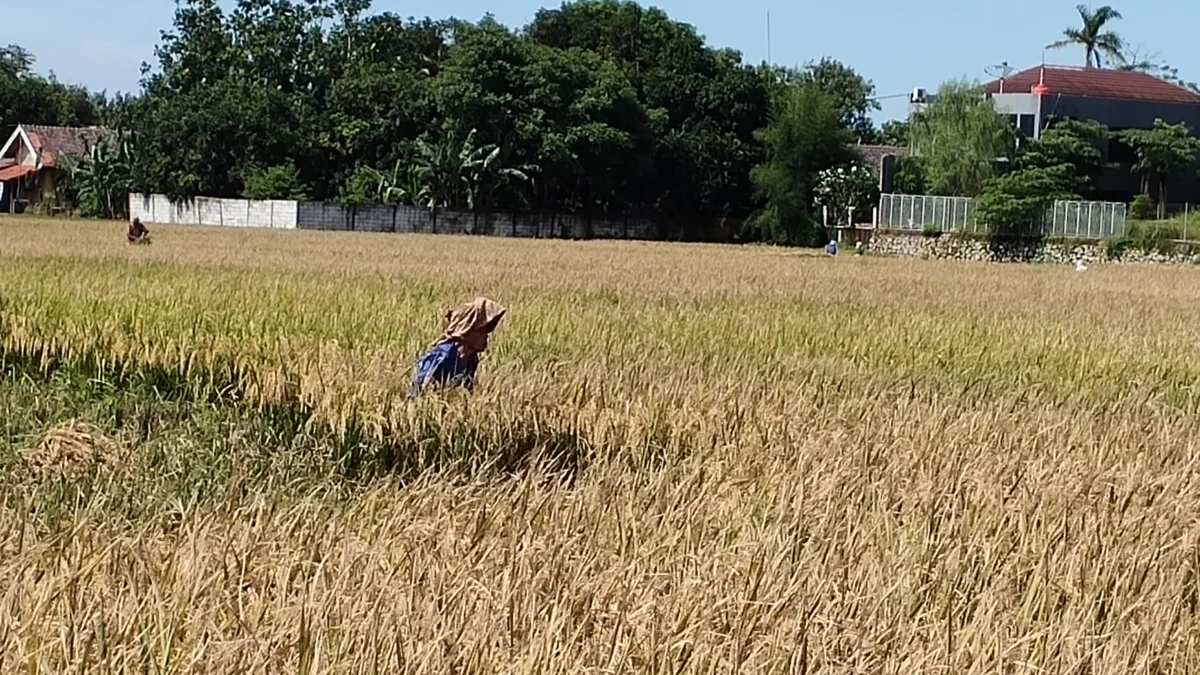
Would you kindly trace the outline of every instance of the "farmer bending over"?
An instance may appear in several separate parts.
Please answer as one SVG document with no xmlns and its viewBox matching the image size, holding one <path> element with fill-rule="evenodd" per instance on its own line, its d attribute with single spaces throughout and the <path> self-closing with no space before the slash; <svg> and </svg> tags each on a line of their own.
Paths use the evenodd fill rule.
<svg viewBox="0 0 1200 675">
<path fill-rule="evenodd" d="M 425 386 L 461 386 L 469 391 L 473 390 L 480 353 L 486 350 L 490 333 L 494 331 L 506 311 L 504 307 L 489 299 L 480 297 L 470 303 L 452 310 L 446 314 L 447 327 L 444 336 L 418 361 L 414 378 L 409 390 L 409 397 L 416 397 Z"/>
<path fill-rule="evenodd" d="M 148 230 L 139 218 L 134 218 L 129 226 L 127 236 L 128 243 L 133 244 L 145 239 L 149 234 Z"/>
</svg>

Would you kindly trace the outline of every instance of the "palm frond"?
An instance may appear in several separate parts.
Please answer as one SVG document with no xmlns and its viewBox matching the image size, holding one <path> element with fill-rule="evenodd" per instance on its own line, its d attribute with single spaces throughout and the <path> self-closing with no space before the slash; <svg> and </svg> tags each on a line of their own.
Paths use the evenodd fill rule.
<svg viewBox="0 0 1200 675">
<path fill-rule="evenodd" d="M 1119 11 L 1110 6 L 1105 5 L 1095 10 L 1092 19 L 1102 25 L 1115 20 L 1120 20 L 1123 18 Z"/>
<path fill-rule="evenodd" d="M 1115 33 L 1111 32 L 1107 32 L 1097 36 L 1095 43 L 1095 49 L 1102 53 L 1112 62 L 1118 64 L 1123 64 L 1127 61 L 1124 55 L 1125 48 L 1125 44 L 1123 39 Z"/>
<path fill-rule="evenodd" d="M 1063 33 L 1064 38 L 1048 45 L 1046 49 L 1056 49 L 1083 44 L 1086 40 L 1082 32 L 1077 29 L 1065 29 Z"/>
<path fill-rule="evenodd" d="M 499 171 L 498 175 L 508 178 L 512 178 L 524 182 L 529 180 L 529 175 L 520 169 L 514 168 L 504 168 Z"/>
</svg>

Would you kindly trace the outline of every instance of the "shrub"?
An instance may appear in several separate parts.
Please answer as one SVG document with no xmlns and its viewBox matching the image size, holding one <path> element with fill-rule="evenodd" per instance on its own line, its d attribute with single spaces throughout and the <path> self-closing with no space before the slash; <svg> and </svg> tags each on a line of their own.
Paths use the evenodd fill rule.
<svg viewBox="0 0 1200 675">
<path fill-rule="evenodd" d="M 991 237 L 1006 236 L 1039 237 L 1042 233 L 1043 220 L 1047 209 L 1055 200 L 1074 198 L 1064 187 L 1069 180 L 1068 167 L 1057 166 L 1049 168 L 1035 168 L 1018 170 L 988 181 L 978 200 L 978 205 L 975 214 L 979 222 L 985 225 Z"/>
<path fill-rule="evenodd" d="M 1106 252 L 1110 258 L 1117 258 L 1127 250 L 1134 249 L 1147 253 L 1156 252 L 1165 254 L 1176 250 L 1174 230 L 1166 224 L 1155 221 L 1130 222 L 1125 235 L 1121 237 L 1111 238 L 1105 242 Z"/>
<path fill-rule="evenodd" d="M 243 198 L 253 200 L 270 200 L 274 199 L 304 201 L 308 200 L 308 193 L 304 187 L 298 171 L 294 164 L 289 164 L 274 166 L 266 169 L 254 168 L 247 171 L 244 178 Z"/>
<path fill-rule="evenodd" d="M 1148 194 L 1138 194 L 1129 206 L 1128 214 L 1129 218 L 1135 220 L 1152 220 L 1156 219 L 1156 208 L 1154 203 Z"/>
</svg>

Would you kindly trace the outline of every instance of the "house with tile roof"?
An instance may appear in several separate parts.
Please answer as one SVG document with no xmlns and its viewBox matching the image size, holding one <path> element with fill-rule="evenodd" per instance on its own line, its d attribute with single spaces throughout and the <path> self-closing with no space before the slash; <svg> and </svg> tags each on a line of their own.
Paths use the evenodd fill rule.
<svg viewBox="0 0 1200 675">
<path fill-rule="evenodd" d="M 0 212 L 18 213 L 31 208 L 48 199 L 53 199 L 55 187 L 63 171 L 62 163 L 65 156 L 86 157 L 98 142 L 112 133 L 103 127 L 64 127 L 29 125 L 19 125 L 0 149 Z"/>
<path fill-rule="evenodd" d="M 999 112 L 1004 115 L 1028 138 L 1039 139 L 1042 132 L 1058 120 L 1071 119 L 1100 122 L 1113 131 L 1151 128 L 1157 118 L 1171 124 L 1185 123 L 1195 135 L 1200 135 L 1200 94 L 1148 73 L 1105 69 L 1044 65 L 1031 68 L 984 84 L 985 90 Z M 1104 149 L 1106 158 L 1113 166 L 1098 184 L 1103 200 L 1128 201 L 1141 190 L 1141 179 L 1130 170 L 1137 157 L 1133 150 L 1118 138 L 1112 138 Z M 1194 170 L 1177 176 L 1167 188 L 1171 201 L 1200 202 L 1200 179 Z M 918 112 L 935 99 L 923 95 L 923 90 L 915 90 L 910 102 L 910 112 Z"/>
</svg>

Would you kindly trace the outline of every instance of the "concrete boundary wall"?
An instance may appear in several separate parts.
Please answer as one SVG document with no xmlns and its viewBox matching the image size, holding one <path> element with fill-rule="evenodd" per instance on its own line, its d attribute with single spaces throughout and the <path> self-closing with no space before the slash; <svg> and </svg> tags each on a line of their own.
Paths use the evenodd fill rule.
<svg viewBox="0 0 1200 675">
<path fill-rule="evenodd" d="M 287 201 L 256 201 L 199 197 L 189 201 L 171 202 L 166 196 L 131 194 L 129 200 L 130 214 L 148 224 L 166 224 L 389 233 L 467 234 L 531 238 L 661 240 L 687 239 L 715 242 L 730 241 L 738 223 L 731 221 L 696 222 L 685 228 L 679 222 L 673 227 L 649 218 L 615 218 L 563 213 L 473 212 L 455 209 L 441 209 L 436 212 L 412 205 L 344 207 L 337 204 Z"/>
<path fill-rule="evenodd" d="M 131 194 L 129 200 L 130 218 L 139 218 L 146 224 L 166 224 L 285 229 L 297 229 L 297 202 L 286 200 L 273 200 L 257 201 L 200 197 L 190 201 L 172 202 L 164 195 L 149 195 Z"/>
</svg>

